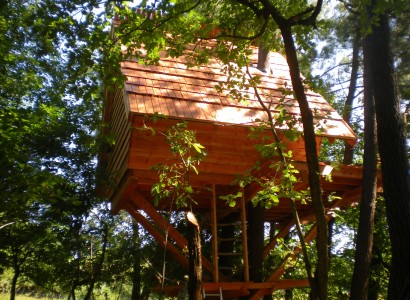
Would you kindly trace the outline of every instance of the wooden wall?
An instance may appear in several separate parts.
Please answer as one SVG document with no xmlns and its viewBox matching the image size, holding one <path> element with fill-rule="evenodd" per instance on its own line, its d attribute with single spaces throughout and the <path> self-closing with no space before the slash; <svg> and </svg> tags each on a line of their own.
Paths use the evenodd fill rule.
<svg viewBox="0 0 410 300">
<path fill-rule="evenodd" d="M 105 197 L 111 198 L 124 176 L 128 167 L 129 145 L 130 141 L 132 124 L 130 120 L 130 112 L 128 96 L 124 89 L 116 88 L 110 91 L 106 91 L 105 99 L 106 99 L 104 114 L 104 126 L 103 135 L 108 136 L 110 140 L 115 140 L 114 144 L 108 147 L 100 156 L 100 168 L 104 174 L 102 175 L 105 180 L 105 190 L 103 193 Z"/>
</svg>

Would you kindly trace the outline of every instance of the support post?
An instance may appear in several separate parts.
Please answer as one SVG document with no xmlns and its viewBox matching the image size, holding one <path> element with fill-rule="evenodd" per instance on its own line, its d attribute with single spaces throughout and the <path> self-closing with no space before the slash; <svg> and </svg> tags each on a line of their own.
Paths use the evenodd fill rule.
<svg viewBox="0 0 410 300">
<path fill-rule="evenodd" d="M 213 264 L 214 268 L 213 273 L 214 282 L 219 282 L 219 274 L 218 269 L 219 271 L 218 260 L 218 246 L 217 233 L 218 235 L 217 228 L 217 221 L 216 200 L 216 189 L 215 184 L 213 184 L 212 189 L 212 201 L 211 206 L 212 222 L 212 246 Z"/>
<path fill-rule="evenodd" d="M 245 193 L 244 189 L 242 189 L 241 206 L 241 214 L 242 234 L 242 238 L 243 254 L 244 274 L 244 280 L 245 282 L 249 282 L 249 271 L 248 250 L 248 244 L 247 231 L 246 220 L 246 216 Z"/>
<path fill-rule="evenodd" d="M 202 292 L 201 288 L 202 282 L 202 270 L 201 251 L 200 228 L 197 220 L 195 216 L 192 212 L 188 212 L 186 216 L 187 220 L 188 234 L 189 238 L 188 239 L 189 265 L 189 271 L 188 290 L 189 300 L 202 300 Z"/>
</svg>

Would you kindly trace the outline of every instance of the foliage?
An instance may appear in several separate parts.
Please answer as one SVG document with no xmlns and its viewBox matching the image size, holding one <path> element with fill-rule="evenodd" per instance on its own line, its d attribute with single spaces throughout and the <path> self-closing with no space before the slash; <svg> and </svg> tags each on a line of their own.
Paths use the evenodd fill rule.
<svg viewBox="0 0 410 300">
<path fill-rule="evenodd" d="M 171 165 L 164 165 L 162 164 L 152 167 L 159 172 L 159 182 L 152 186 L 151 192 L 154 196 L 154 203 L 156 207 L 161 199 L 173 199 L 178 207 L 190 207 L 195 201 L 192 196 L 194 192 L 190 182 L 190 172 L 194 172 L 198 174 L 197 166 L 206 157 L 206 152 L 201 144 L 196 141 L 195 132 L 191 130 L 186 129 L 187 125 L 184 121 L 169 128 L 165 134 L 166 139 L 172 153 L 176 157 L 176 161 Z"/>
<path fill-rule="evenodd" d="M 94 53 L 87 47 L 91 26 L 75 16 L 80 7 L 79 3 L 46 1 L 12 1 L 3 3 L 0 12 L 1 39 L 0 128 L 0 162 L 3 167 L 0 172 L 0 193 L 2 200 L 0 215 L 0 225 L 9 224 L 0 230 L 0 266 L 14 270 L 14 275 L 11 293 L 13 297 L 16 282 L 21 275 L 46 291 L 54 289 L 57 285 L 60 292 L 70 288 L 73 278 L 68 276 L 75 261 L 72 257 L 76 246 L 77 236 L 92 207 L 100 201 L 94 196 L 95 158 L 98 148 L 95 137 L 100 113 L 100 83 L 99 63 Z"/>
<path fill-rule="evenodd" d="M 216 57 L 221 63 L 236 62 L 225 67 L 230 76 L 227 84 L 216 87 L 220 91 L 228 91 L 232 98 L 246 104 L 248 99 L 238 90 L 255 87 L 259 79 L 246 77 L 243 68 L 248 62 L 248 47 L 253 42 L 263 42 L 268 48 L 283 52 L 278 27 L 270 21 L 266 24 L 263 16 L 255 17 L 252 9 L 231 1 L 142 1 L 141 6 L 147 12 L 157 12 L 155 19 L 139 13 L 127 2 L 119 1 L 2 1 L 0 7 L 0 166 L 0 276 L 11 279 L 16 272 L 19 276 L 18 286 L 24 286 L 28 282 L 44 291 L 55 291 L 64 294 L 84 295 L 102 253 L 103 227 L 107 228 L 109 235 L 108 248 L 101 273 L 96 278 L 96 290 L 111 290 L 116 297 L 129 287 L 132 270 L 129 264 L 131 240 L 129 218 L 109 216 L 107 208 L 94 193 L 97 148 L 103 140 L 98 135 L 102 105 L 101 80 L 121 86 L 123 77 L 119 75 L 119 61 L 129 55 L 145 63 L 156 63 L 163 48 L 173 57 L 188 53 L 191 66 L 206 64 L 210 57 Z M 294 28 L 302 69 L 309 70 L 316 54 L 318 38 L 322 39 L 321 57 L 332 60 L 319 68 L 330 67 L 322 76 L 309 78 L 309 85 L 319 88 L 340 108 L 350 68 L 350 58 L 342 49 L 350 49 L 353 23 L 344 7 L 335 7 L 339 14 L 333 17 L 324 16 L 316 23 L 318 30 L 308 30 L 301 25 Z M 189 183 L 189 176 L 195 176 L 197 165 L 205 158 L 206 152 L 186 125 L 178 124 L 164 134 L 175 157 L 175 164 L 157 166 L 160 180 L 152 189 L 157 201 L 172 194 L 178 206 L 186 206 L 192 203 L 195 192 Z M 263 141 L 258 146 L 263 157 L 277 157 L 282 151 L 290 163 L 284 170 L 278 162 L 271 165 L 272 170 L 282 170 L 282 178 L 263 178 L 257 180 L 264 188 L 253 201 L 269 207 L 276 205 L 280 197 L 289 196 L 299 201 L 306 198 L 306 194 L 296 194 L 291 187 L 297 180 L 297 174 L 291 163 L 291 153 L 278 147 L 270 138 L 257 132 Z M 408 101 L 408 61 L 407 57 L 408 11 L 400 7 L 400 12 L 392 22 L 395 59 L 402 98 Z M 330 273 L 330 294 L 336 298 L 346 297 L 352 260 L 352 245 L 347 245 L 335 252 Z M 162 269 L 158 258 L 163 254 L 146 235 L 142 235 L 143 271 L 146 287 L 157 280 L 152 276 Z M 386 290 L 387 265 L 390 259 L 383 210 L 380 214 L 382 221 L 376 227 L 376 238 L 382 263 L 373 271 L 380 283 L 382 292 Z M 336 229 L 342 236 L 353 235 L 355 212 L 348 210 L 337 221 Z M 286 18 L 310 5 L 305 1 L 275 1 L 279 10 Z M 340 162 L 342 146 L 326 144 L 322 148 L 322 159 Z M 294 128 L 293 120 L 280 106 L 274 121 Z M 108 33 L 114 13 L 121 21 L 112 40 Z M 361 133 L 361 113 L 356 113 L 353 127 Z M 207 48 L 204 44 L 211 37 L 217 37 L 214 49 Z M 284 245 L 277 247 L 277 256 L 284 256 L 288 250 Z M 246 175 L 240 179 L 244 185 L 256 179 Z M 300 136 L 289 130 L 286 139 L 293 140 Z M 239 193 L 225 199 L 233 206 Z M 360 90 L 354 108 L 361 111 Z M 119 44 L 127 45 L 129 53 L 123 53 Z M 361 162 L 360 146 L 354 162 Z M 261 124 L 262 133 L 272 124 Z M 301 273 L 299 264 L 295 264 L 294 271 Z M 190 42 L 197 46 L 187 51 Z M 138 52 L 143 44 L 146 52 Z M 341 60 L 337 62 L 332 58 L 341 56 Z M 331 72 L 337 64 L 337 72 Z"/>
</svg>

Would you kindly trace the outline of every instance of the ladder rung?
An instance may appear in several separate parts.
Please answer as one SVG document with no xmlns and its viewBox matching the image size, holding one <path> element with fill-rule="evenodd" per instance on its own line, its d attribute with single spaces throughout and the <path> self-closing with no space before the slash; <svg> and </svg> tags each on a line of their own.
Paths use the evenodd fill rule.
<svg viewBox="0 0 410 300">
<path fill-rule="evenodd" d="M 238 270 L 243 268 L 241 267 L 234 267 L 222 266 L 218 266 L 218 269 L 225 270 Z"/>
<path fill-rule="evenodd" d="M 238 252 L 227 252 L 223 253 L 225 252 L 220 253 L 222 252 L 217 253 L 221 256 L 229 256 L 242 255 L 242 253 Z"/>
<path fill-rule="evenodd" d="M 231 226 L 238 226 L 238 227 L 242 225 L 239 223 L 219 223 L 216 225 L 220 227 Z"/>
<path fill-rule="evenodd" d="M 240 237 L 232 237 L 228 238 L 218 238 L 219 241 L 231 241 L 240 240 Z"/>
<path fill-rule="evenodd" d="M 220 286 L 219 288 L 219 293 L 217 294 L 207 294 L 205 290 L 203 288 L 202 291 L 203 297 L 205 300 L 206 296 L 219 296 L 220 300 L 223 300 L 222 288 Z"/>
</svg>

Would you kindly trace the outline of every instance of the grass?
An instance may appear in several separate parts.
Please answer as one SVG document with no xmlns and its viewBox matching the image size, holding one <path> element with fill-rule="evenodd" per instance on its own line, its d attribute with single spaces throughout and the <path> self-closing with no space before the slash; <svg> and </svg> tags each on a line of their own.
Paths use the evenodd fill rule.
<svg viewBox="0 0 410 300">
<path fill-rule="evenodd" d="M 34 297 L 23 295 L 16 295 L 15 299 L 18 300 L 51 300 L 51 298 L 40 298 Z M 8 300 L 10 299 L 10 295 L 8 294 L 0 294 L 0 300 Z M 55 297 L 54 299 L 56 299 Z"/>
</svg>

